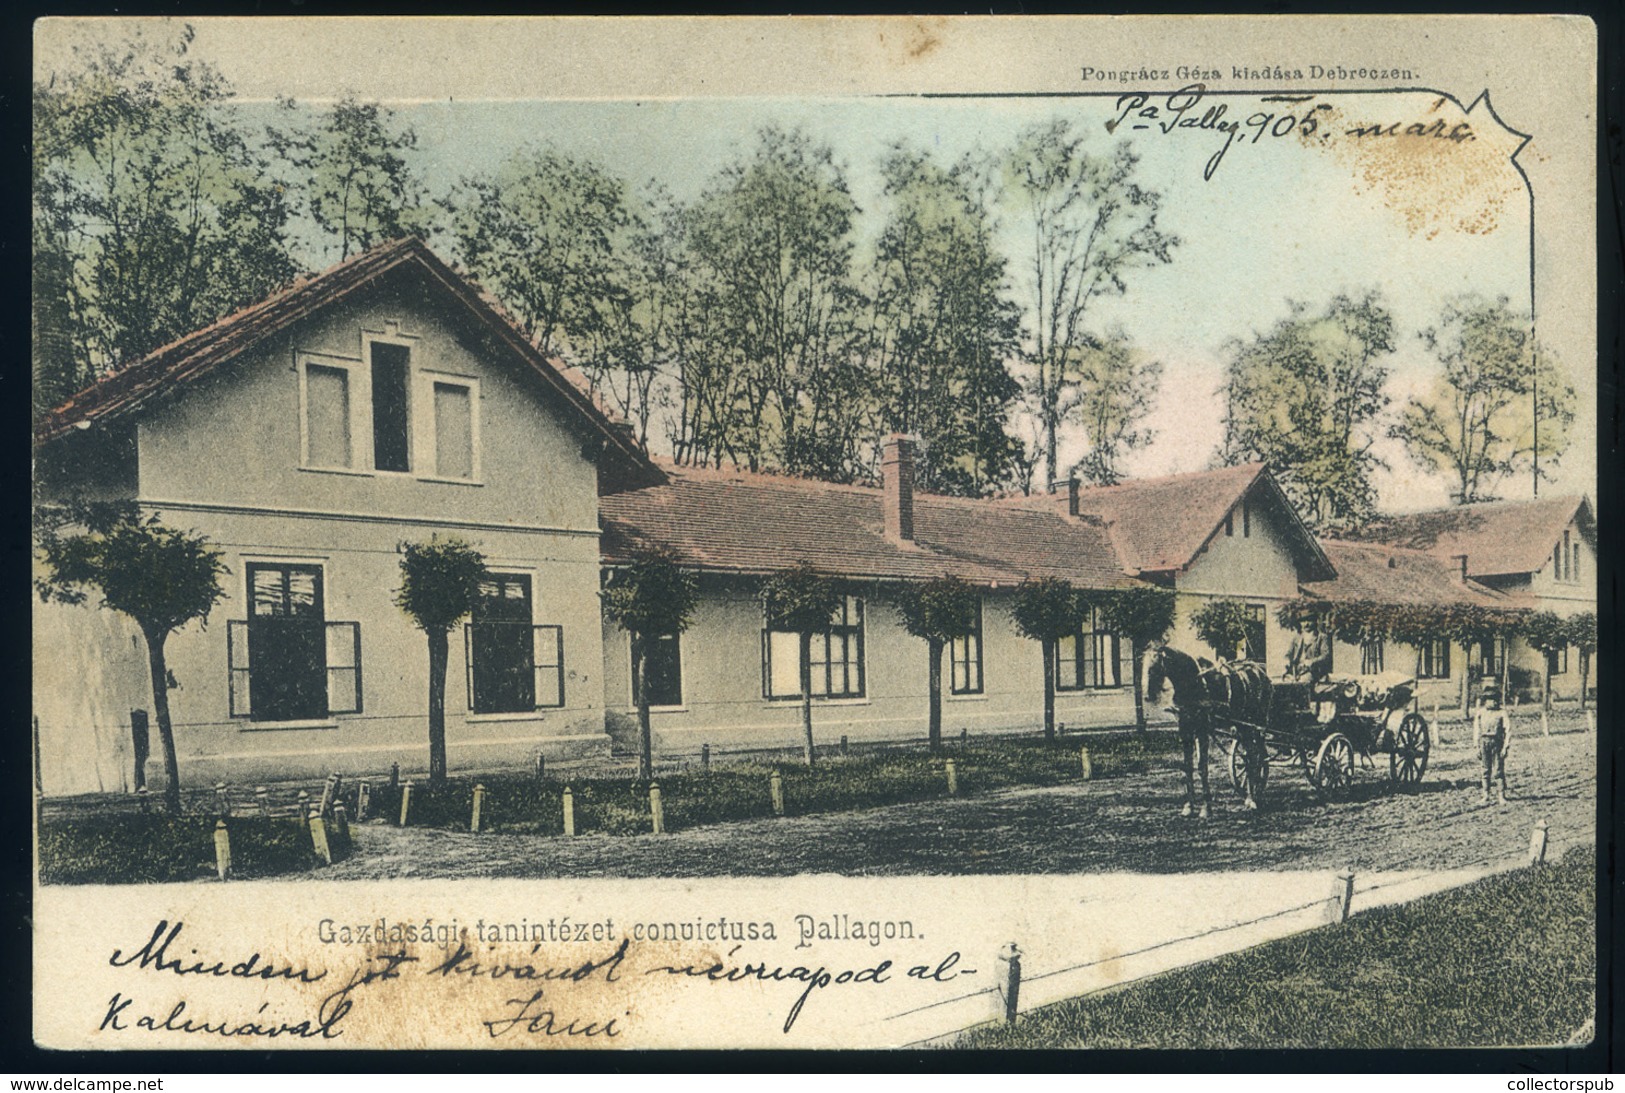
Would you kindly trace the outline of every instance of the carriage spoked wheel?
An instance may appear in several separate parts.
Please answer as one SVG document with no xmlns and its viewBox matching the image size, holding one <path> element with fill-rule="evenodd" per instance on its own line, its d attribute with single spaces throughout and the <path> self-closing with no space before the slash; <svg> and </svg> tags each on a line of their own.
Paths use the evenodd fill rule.
<svg viewBox="0 0 1625 1093">
<path fill-rule="evenodd" d="M 1234 789 L 1244 797 L 1251 797 L 1256 804 L 1261 798 L 1268 776 L 1269 764 L 1267 754 L 1255 754 L 1249 755 L 1249 751 L 1263 752 L 1264 746 L 1261 742 L 1255 749 L 1249 749 L 1238 736 L 1232 739 L 1227 746 L 1229 775 Z"/>
<path fill-rule="evenodd" d="M 1424 717 L 1418 713 L 1413 712 L 1405 715 L 1394 734 L 1390 754 L 1390 775 L 1393 783 L 1405 788 L 1415 788 L 1421 781 L 1426 771 L 1431 745 L 1430 729 Z"/>
<path fill-rule="evenodd" d="M 1353 778 L 1355 753 L 1351 741 L 1341 733 L 1333 733 L 1323 741 L 1309 770 L 1309 778 L 1315 789 L 1329 796 L 1340 793 L 1349 787 Z"/>
</svg>

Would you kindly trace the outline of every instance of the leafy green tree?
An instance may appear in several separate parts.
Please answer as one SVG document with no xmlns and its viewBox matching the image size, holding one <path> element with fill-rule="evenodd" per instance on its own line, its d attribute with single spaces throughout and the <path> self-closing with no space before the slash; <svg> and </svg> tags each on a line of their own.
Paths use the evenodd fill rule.
<svg viewBox="0 0 1625 1093">
<path fill-rule="evenodd" d="M 1498 488 L 1509 476 L 1534 466 L 1543 479 L 1568 447 L 1567 429 L 1574 419 L 1575 391 L 1554 354 L 1533 342 L 1529 321 L 1514 314 L 1505 296 L 1493 300 L 1465 295 L 1446 302 L 1437 324 L 1423 331 L 1420 336 L 1444 369 L 1427 394 L 1409 400 L 1391 434 L 1402 441 L 1418 466 L 1453 478 L 1452 497 L 1462 505 L 1495 499 Z"/>
<path fill-rule="evenodd" d="M 448 634 L 458 621 L 473 612 L 479 601 L 481 585 L 489 576 L 483 554 L 458 538 L 432 538 L 428 543 L 406 542 L 401 544 L 401 581 L 393 600 L 427 636 L 429 663 L 428 717 L 430 785 L 444 784 L 447 774 L 445 715 L 445 687 L 448 658 Z"/>
<path fill-rule="evenodd" d="M 1193 613 L 1191 620 L 1199 639 L 1208 645 L 1219 659 L 1234 660 L 1238 650 L 1246 641 L 1252 619 L 1243 603 L 1232 599 L 1222 598 L 1209 601 Z"/>
<path fill-rule="evenodd" d="M 1383 390 L 1391 371 L 1384 361 L 1394 350 L 1392 318 L 1375 290 L 1358 297 L 1337 294 L 1319 314 L 1289 301 L 1289 314 L 1266 332 L 1227 344 L 1225 438 L 1219 459 L 1229 465 L 1260 459 L 1269 465 L 1306 521 L 1317 527 L 1356 522 L 1373 514 L 1376 499 L 1371 475 L 1384 464 L 1374 450 L 1376 420 L 1390 400 Z"/>
<path fill-rule="evenodd" d="M 844 595 L 838 581 L 806 563 L 800 563 L 771 575 L 763 581 L 762 596 L 766 615 L 772 628 L 796 633 L 798 637 L 798 661 L 805 762 L 810 767 L 814 762 L 814 743 L 811 712 L 812 687 L 811 670 L 811 643 L 813 636 L 827 630 L 833 617 L 842 604 Z"/>
<path fill-rule="evenodd" d="M 924 152 L 899 143 L 890 150 L 882 165 L 888 211 L 876 248 L 863 348 L 869 367 L 878 373 L 880 432 L 918 435 L 924 442 L 916 472 L 921 489 L 976 497 L 1008 481 L 1018 445 L 1006 429 L 1021 388 L 1004 364 L 1018 346 L 1019 310 L 1008 297 L 1006 264 L 996 245 L 988 172 L 983 164 L 968 156 L 945 168 Z"/>
<path fill-rule="evenodd" d="M 270 134 L 271 147 L 299 173 L 301 190 L 314 223 L 336 242 L 340 260 L 384 241 L 421 231 L 425 225 L 422 188 L 408 160 L 416 145 L 416 134 L 410 126 L 398 126 L 392 110 L 379 104 L 346 97 L 324 110 L 316 121 L 287 132 L 273 129 Z M 285 99 L 284 108 L 294 109 L 297 104 Z"/>
<path fill-rule="evenodd" d="M 638 711 L 640 760 L 639 778 L 646 780 L 652 777 L 652 736 L 647 688 L 647 657 L 650 639 L 683 633 L 688 627 L 698 602 L 698 587 L 695 575 L 681 567 L 681 559 L 671 550 L 659 547 L 637 552 L 628 564 L 611 571 L 601 595 L 605 615 L 629 633 L 631 643 L 634 696 Z"/>
<path fill-rule="evenodd" d="M 1067 581 L 1057 578 L 1041 578 L 1024 581 L 1016 590 L 1011 609 L 1017 630 L 1023 636 L 1041 643 L 1044 671 L 1044 734 L 1046 741 L 1053 742 L 1055 735 L 1055 688 L 1057 647 L 1060 640 L 1078 633 L 1087 608 L 1078 591 Z"/>
<path fill-rule="evenodd" d="M 136 623 L 146 643 L 155 717 L 164 754 L 166 805 L 173 814 L 181 811 L 179 771 L 168 696 L 173 679 L 167 665 L 165 650 L 168 636 L 195 620 L 204 625 L 214 606 L 226 595 L 219 578 L 227 572 L 221 553 L 203 536 L 166 527 L 153 515 L 143 519 L 133 504 L 73 504 L 42 509 L 36 516 L 37 553 L 45 571 L 34 583 L 43 602 L 84 603 L 92 591 L 100 596 L 99 606 L 125 615 Z"/>
<path fill-rule="evenodd" d="M 1550 683 L 1552 662 L 1555 655 L 1566 650 L 1571 643 L 1570 624 L 1568 620 L 1550 611 L 1537 611 L 1528 615 L 1522 626 L 1522 635 L 1531 648 L 1541 654 L 1542 666 L 1542 702 L 1544 710 L 1550 711 L 1552 704 Z"/>
<path fill-rule="evenodd" d="M 942 747 L 942 656 L 945 645 L 954 640 L 976 633 L 981 593 L 957 577 L 943 576 L 922 583 L 902 585 L 894 593 L 894 599 L 907 633 L 926 641 L 928 653 L 928 745 L 934 752 Z"/>
<path fill-rule="evenodd" d="M 1070 418 L 1080 424 L 1089 441 L 1089 449 L 1076 468 L 1082 478 L 1096 485 L 1114 485 L 1122 480 L 1121 457 L 1150 444 L 1155 434 L 1143 424 L 1155 401 L 1162 377 L 1162 364 L 1139 351 L 1120 328 L 1113 328 L 1101 339 L 1092 339 L 1075 352 L 1076 386 Z"/>
<path fill-rule="evenodd" d="M 1099 153 L 1088 148 L 1085 137 L 1066 120 L 1059 119 L 1021 131 L 1004 161 L 1005 195 L 1031 241 L 1023 290 L 1027 300 L 1028 341 L 1023 356 L 1028 373 L 1024 382 L 1037 422 L 1046 489 L 1056 482 L 1059 443 L 1079 381 L 1080 351 L 1094 343 L 1087 327 L 1091 306 L 1101 298 L 1126 294 L 1130 275 L 1171 261 L 1180 239 L 1158 228 L 1161 194 L 1146 187 L 1138 176 L 1139 157 L 1127 140 Z"/>
<path fill-rule="evenodd" d="M 862 450 L 875 434 L 873 381 L 855 348 L 861 301 L 852 270 L 857 207 L 831 150 L 801 132 L 769 127 L 760 130 L 754 149 L 725 168 L 684 212 L 681 230 L 692 273 L 682 368 L 683 411 L 674 445 L 678 461 L 700 464 L 740 461 L 753 470 L 773 465 L 790 473 L 848 481 L 863 470 Z"/>
<path fill-rule="evenodd" d="M 231 112 L 232 89 L 212 66 L 188 55 L 192 33 L 188 26 L 174 41 L 154 44 L 139 33 L 120 50 L 107 46 L 84 53 L 74 69 L 59 71 L 33 87 L 33 184 L 35 307 L 40 391 L 51 400 L 267 294 L 290 281 L 298 269 L 287 247 L 288 196 L 262 150 Z"/>
<path fill-rule="evenodd" d="M 1174 590 L 1150 586 L 1139 586 L 1112 591 L 1103 597 L 1099 608 L 1102 626 L 1131 643 L 1136 722 L 1137 731 L 1146 731 L 1144 704 L 1143 659 L 1149 647 L 1165 639 L 1175 622 L 1176 598 Z"/>
<path fill-rule="evenodd" d="M 1580 709 L 1587 710 L 1591 660 L 1595 653 L 1597 642 L 1597 615 L 1589 611 L 1576 614 L 1568 619 L 1568 643 L 1576 647 L 1579 658 L 1580 680 Z"/>
</svg>

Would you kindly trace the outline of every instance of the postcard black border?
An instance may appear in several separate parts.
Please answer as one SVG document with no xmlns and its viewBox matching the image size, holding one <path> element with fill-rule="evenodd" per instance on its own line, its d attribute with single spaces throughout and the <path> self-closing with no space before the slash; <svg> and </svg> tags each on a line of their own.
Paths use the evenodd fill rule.
<svg viewBox="0 0 1625 1093">
<path fill-rule="evenodd" d="M 1231 1072 L 1313 1073 L 1402 1072 L 1517 1074 L 1613 1073 L 1619 1060 L 1613 1046 L 1625 1038 L 1625 1022 L 1616 1003 L 1623 978 L 1616 958 L 1618 849 L 1614 823 L 1622 795 L 1625 747 L 1618 731 L 1620 705 L 1618 583 L 1620 308 L 1625 302 L 1625 246 L 1618 215 L 1625 142 L 1625 92 L 1618 69 L 1625 52 L 1625 13 L 1602 0 L 1542 9 L 1542 13 L 1591 17 L 1598 26 L 1597 220 L 1599 621 L 1598 681 L 1600 710 L 1598 769 L 1598 1035 L 1589 1047 L 1572 1049 L 1117 1051 L 629 1051 L 538 1055 L 490 1051 L 46 1051 L 32 1044 L 32 784 L 21 736 L 29 715 L 31 678 L 28 590 L 31 447 L 26 335 L 29 325 L 28 223 L 31 42 L 33 18 L 46 15 L 287 16 L 351 15 L 688 14 L 744 15 L 893 14 L 1528 14 L 1526 6 L 1506 3 L 1469 6 L 1449 3 L 1253 4 L 1078 5 L 1006 2 L 975 10 L 934 5 L 720 3 L 708 5 L 542 4 L 480 0 L 456 6 L 349 0 L 153 0 L 43 3 L 29 0 L 0 15 L 0 93 L 5 94 L 0 129 L 10 154 L 0 160 L 0 182 L 12 211 L 0 242 L 12 260 L 0 265 L 13 317 L 7 332 L 14 349 L 0 357 L 0 381 L 11 394 L 0 411 L 12 419 L 3 434 L 14 455 L 0 463 L 0 488 L 13 507 L 4 560 L 18 610 L 10 618 L 3 711 L 14 732 L 11 746 L 0 753 L 6 806 L 0 816 L 5 886 L 0 892 L 11 991 L 0 993 L 0 1060 L 5 1071 L 26 1075 L 177 1074 L 234 1071 L 335 1074 L 434 1072 L 662 1073 L 731 1071 L 940 1073 L 945 1072 L 1172 1073 Z M 1409 90 L 1451 95 L 1428 88 L 1362 88 L 1363 93 Z"/>
</svg>

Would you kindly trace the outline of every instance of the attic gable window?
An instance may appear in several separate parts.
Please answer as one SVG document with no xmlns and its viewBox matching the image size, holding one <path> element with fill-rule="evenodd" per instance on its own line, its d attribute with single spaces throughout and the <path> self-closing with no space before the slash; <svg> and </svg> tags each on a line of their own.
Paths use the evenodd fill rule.
<svg viewBox="0 0 1625 1093">
<path fill-rule="evenodd" d="M 367 342 L 371 381 L 374 470 L 394 472 L 409 472 L 411 467 L 410 404 L 409 393 L 411 350 L 407 345 L 373 340 Z"/>
<path fill-rule="evenodd" d="M 301 423 L 301 466 L 322 469 L 350 469 L 354 467 L 355 401 L 351 362 L 324 356 L 302 355 L 299 361 Z"/>
<path fill-rule="evenodd" d="M 423 476 L 446 480 L 472 482 L 480 478 L 478 422 L 479 390 L 478 380 L 467 377 L 425 373 L 420 394 L 429 411 L 428 420 L 421 424 L 426 436 L 420 460 Z"/>
</svg>

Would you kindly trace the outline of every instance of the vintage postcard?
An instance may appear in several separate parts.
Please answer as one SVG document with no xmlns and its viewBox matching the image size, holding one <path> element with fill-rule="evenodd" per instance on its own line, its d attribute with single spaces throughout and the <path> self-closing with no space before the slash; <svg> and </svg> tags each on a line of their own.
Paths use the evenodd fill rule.
<svg viewBox="0 0 1625 1093">
<path fill-rule="evenodd" d="M 35 24 L 33 206 L 35 1041 L 46 1048 L 1410 1048 L 1589 1045 L 1596 1007 L 1596 27 L 1581 17 L 1432 18 L 47 19 Z"/>
</svg>

